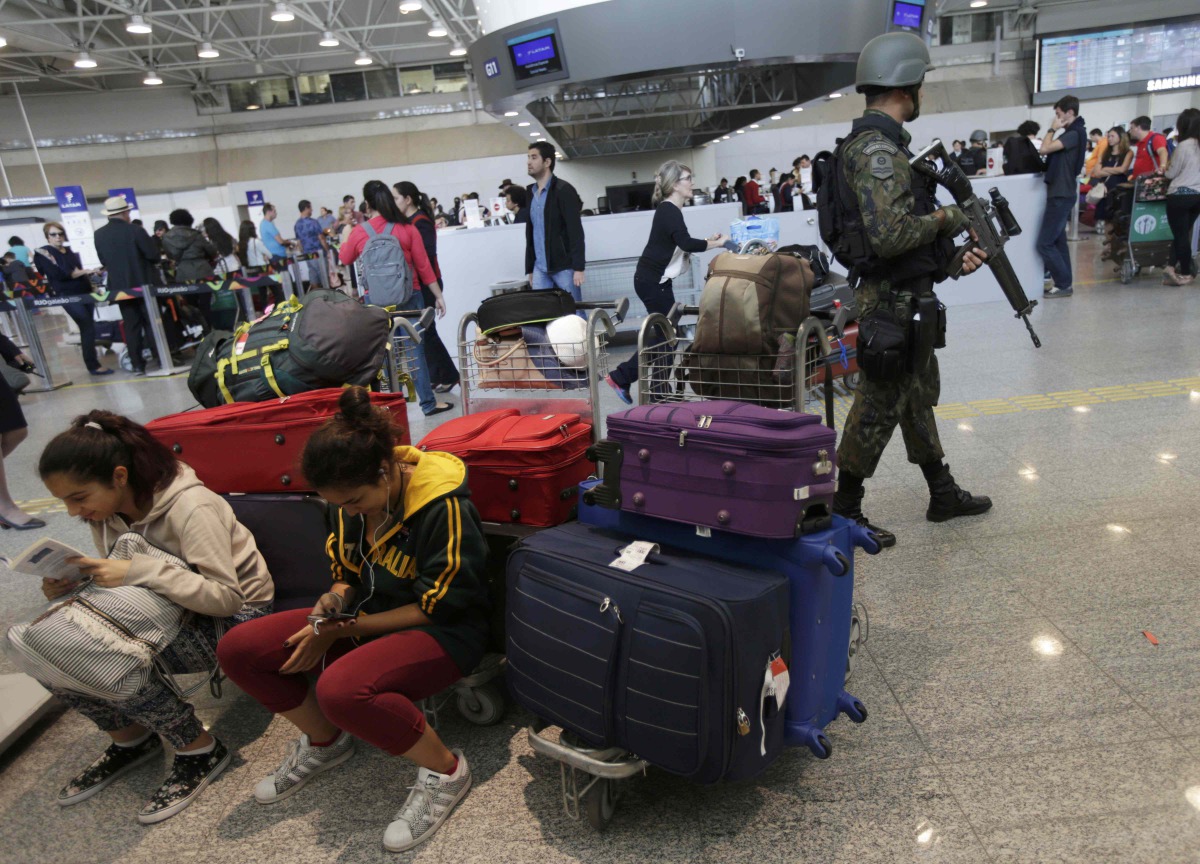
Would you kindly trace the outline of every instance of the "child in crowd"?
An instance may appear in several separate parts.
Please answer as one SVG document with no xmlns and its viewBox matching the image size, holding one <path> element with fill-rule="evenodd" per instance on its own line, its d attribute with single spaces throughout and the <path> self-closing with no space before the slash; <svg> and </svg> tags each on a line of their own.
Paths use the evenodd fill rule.
<svg viewBox="0 0 1200 864">
<path fill-rule="evenodd" d="M 482 573 L 486 551 L 479 515 L 469 500 L 465 465 L 453 455 L 396 445 L 389 412 L 371 405 L 367 390 L 355 386 L 342 393 L 339 413 L 311 436 L 302 456 L 302 473 L 336 509 L 326 547 L 335 581 L 312 610 L 283 611 L 235 629 L 218 647 L 219 661 L 231 679 L 268 709 L 286 717 L 301 733 L 278 768 L 254 787 L 255 800 L 269 805 L 296 793 L 315 776 L 351 758 L 355 735 L 394 755 L 404 756 L 419 765 L 415 786 L 383 836 L 386 849 L 396 852 L 410 850 L 434 834 L 469 789 L 472 775 L 463 751 L 447 749 L 414 702 L 439 692 L 473 670 L 483 656 L 488 637 L 489 600 Z M 315 689 L 306 675 L 319 674 Z"/>
<path fill-rule="evenodd" d="M 37 469 L 50 494 L 63 501 L 69 514 L 90 524 L 99 557 L 74 559 L 80 570 L 99 587 L 142 586 L 192 612 L 178 635 L 156 659 L 171 673 L 207 672 L 214 668 L 217 643 L 226 630 L 272 610 L 274 585 L 252 536 L 221 497 L 204 487 L 193 472 L 141 426 L 120 415 L 98 409 L 77 418 L 45 447 Z M 84 714 L 113 740 L 101 756 L 60 791 L 57 802 L 64 807 L 83 802 L 144 761 L 161 758 L 163 738 L 175 748 L 174 766 L 164 783 L 137 815 L 144 825 L 162 821 L 185 809 L 230 762 L 229 750 L 203 727 L 191 706 L 156 674 L 128 701 L 107 701 L 45 685 L 63 702 Z M 187 568 L 140 553 L 127 560 L 108 559 L 110 544 L 127 531 L 139 534 L 150 544 L 189 564 Z M 44 579 L 42 588 L 47 600 L 59 599 L 78 586 L 69 580 Z"/>
</svg>

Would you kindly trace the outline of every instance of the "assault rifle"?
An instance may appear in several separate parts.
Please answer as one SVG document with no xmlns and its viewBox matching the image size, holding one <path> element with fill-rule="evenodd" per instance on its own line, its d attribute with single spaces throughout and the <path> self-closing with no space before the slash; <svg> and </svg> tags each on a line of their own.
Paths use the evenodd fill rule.
<svg viewBox="0 0 1200 864">
<path fill-rule="evenodd" d="M 1040 348 L 1041 343 L 1028 318 L 1038 301 L 1029 300 L 1003 248 L 1010 237 L 1019 235 L 1022 229 L 1011 212 L 1007 201 L 994 186 L 989 192 L 990 203 L 977 196 L 970 181 L 959 167 L 949 159 L 942 141 L 936 138 L 931 144 L 912 158 L 909 163 L 913 170 L 934 180 L 949 191 L 968 219 L 971 238 L 957 253 L 950 266 L 950 273 L 959 273 L 964 255 L 977 249 L 987 254 L 986 263 L 993 273 L 1011 307 L 1027 328 L 1035 347 Z M 939 171 L 931 160 L 941 156 L 945 168 Z"/>
</svg>

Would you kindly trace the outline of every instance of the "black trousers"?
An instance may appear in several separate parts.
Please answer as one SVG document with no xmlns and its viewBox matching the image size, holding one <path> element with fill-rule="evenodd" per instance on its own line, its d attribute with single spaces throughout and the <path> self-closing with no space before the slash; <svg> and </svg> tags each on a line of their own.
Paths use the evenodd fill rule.
<svg viewBox="0 0 1200 864">
<path fill-rule="evenodd" d="M 460 376 L 451 356 L 436 330 L 436 325 L 431 323 L 430 327 L 422 335 L 422 344 L 425 355 L 427 371 L 432 385 L 454 385 L 459 383 Z M 424 308 L 431 308 L 436 305 L 432 292 L 422 289 Z"/>
<path fill-rule="evenodd" d="M 143 299 L 125 300 L 118 303 L 121 313 L 124 327 L 126 344 L 133 370 L 144 370 L 143 348 L 148 347 L 157 355 L 157 351 Z"/>
<path fill-rule="evenodd" d="M 63 307 L 64 311 L 73 319 L 80 329 L 80 344 L 82 356 L 86 367 L 89 371 L 98 371 L 101 367 L 96 351 L 94 306 L 81 304 L 71 304 Z"/>
<path fill-rule="evenodd" d="M 666 315 L 675 303 L 672 279 L 659 283 L 657 277 L 637 271 L 634 278 L 635 291 L 644 304 L 648 313 L 658 313 Z M 612 379 L 623 389 L 628 391 L 639 378 L 639 360 L 637 350 L 633 355 L 614 370 L 611 375 Z M 646 347 L 652 348 L 661 343 L 661 339 L 652 339 Z"/>
<path fill-rule="evenodd" d="M 1177 194 L 1166 196 L 1166 214 L 1173 236 L 1172 262 L 1176 267 L 1176 272 L 1182 276 L 1196 276 L 1191 245 L 1192 230 L 1200 214 L 1200 194 Z"/>
</svg>

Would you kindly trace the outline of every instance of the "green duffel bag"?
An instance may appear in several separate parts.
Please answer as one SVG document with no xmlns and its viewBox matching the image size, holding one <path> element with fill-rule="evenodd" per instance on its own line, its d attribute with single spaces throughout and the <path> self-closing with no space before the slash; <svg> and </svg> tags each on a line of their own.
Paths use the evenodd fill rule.
<svg viewBox="0 0 1200 864">
<path fill-rule="evenodd" d="M 302 301 L 293 298 L 277 305 L 271 314 L 254 322 L 245 323 L 232 333 L 215 331 L 199 346 L 189 379 L 189 389 L 204 408 L 236 402 L 259 402 L 316 389 L 354 384 L 367 385 L 376 377 L 383 363 L 391 328 L 390 315 L 382 308 L 365 306 L 338 291 L 312 290 Z"/>
</svg>

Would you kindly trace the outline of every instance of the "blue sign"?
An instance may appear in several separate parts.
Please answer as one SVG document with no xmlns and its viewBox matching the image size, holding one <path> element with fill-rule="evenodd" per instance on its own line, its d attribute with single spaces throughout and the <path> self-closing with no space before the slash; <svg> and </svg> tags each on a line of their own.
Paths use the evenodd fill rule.
<svg viewBox="0 0 1200 864">
<path fill-rule="evenodd" d="M 260 207 L 264 205 L 264 198 L 262 190 L 247 190 L 246 194 L 247 200 L 247 205 L 250 207 Z"/>
<path fill-rule="evenodd" d="M 499 63 L 497 58 L 490 58 L 484 65 L 485 74 L 488 79 L 498 77 L 501 73 Z"/>
<path fill-rule="evenodd" d="M 139 209 L 134 188 L 118 188 L 116 189 L 110 189 L 108 193 L 110 197 L 123 196 L 129 204 L 131 208 L 135 210 Z"/>
<path fill-rule="evenodd" d="M 87 212 L 88 208 L 85 196 L 81 186 L 64 186 L 55 188 L 55 195 L 61 213 Z"/>
</svg>

